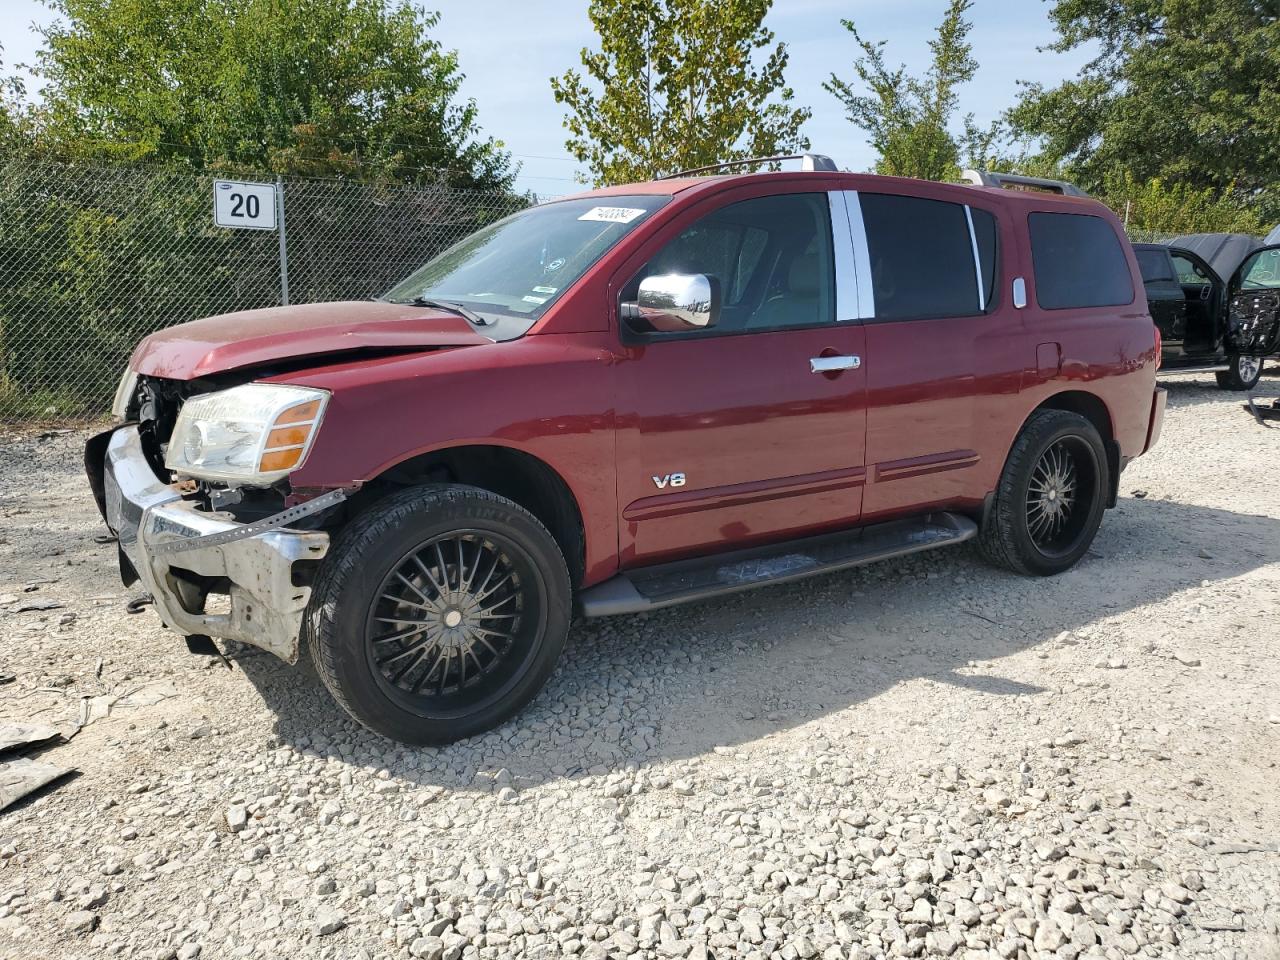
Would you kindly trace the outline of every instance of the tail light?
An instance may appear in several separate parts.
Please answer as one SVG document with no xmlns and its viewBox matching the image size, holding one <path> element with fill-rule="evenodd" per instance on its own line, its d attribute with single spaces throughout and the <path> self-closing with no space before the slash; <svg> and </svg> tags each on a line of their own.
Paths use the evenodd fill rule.
<svg viewBox="0 0 1280 960">
<path fill-rule="evenodd" d="M 1155 335 L 1155 363 L 1157 372 L 1160 368 L 1162 363 L 1162 336 L 1159 327 L 1153 324 Z"/>
</svg>

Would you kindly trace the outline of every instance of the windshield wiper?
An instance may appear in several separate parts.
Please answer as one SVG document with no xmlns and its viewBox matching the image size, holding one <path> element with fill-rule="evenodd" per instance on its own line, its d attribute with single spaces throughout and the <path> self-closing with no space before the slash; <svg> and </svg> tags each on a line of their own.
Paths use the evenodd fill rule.
<svg viewBox="0 0 1280 960">
<path fill-rule="evenodd" d="M 490 323 L 478 314 L 459 303 L 418 296 L 411 301 L 413 305 L 441 309 L 458 314 L 473 324 L 479 326 L 484 326 Z"/>
</svg>

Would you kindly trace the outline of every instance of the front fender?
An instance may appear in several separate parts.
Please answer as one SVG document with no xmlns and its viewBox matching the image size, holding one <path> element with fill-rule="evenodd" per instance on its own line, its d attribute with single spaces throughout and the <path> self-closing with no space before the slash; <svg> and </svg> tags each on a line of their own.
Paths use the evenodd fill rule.
<svg viewBox="0 0 1280 960">
<path fill-rule="evenodd" d="M 373 481 L 395 466 L 422 455 L 463 446 L 499 446 L 519 451 L 544 463 L 564 480 L 580 509 L 586 536 L 587 575 L 616 568 L 618 514 L 615 483 L 613 353 L 605 347 L 604 335 L 535 335 L 475 351 L 463 350 L 350 362 L 273 378 L 269 381 L 322 388 L 332 392 L 323 423 L 304 464 L 289 477 L 294 489 L 348 488 Z"/>
</svg>

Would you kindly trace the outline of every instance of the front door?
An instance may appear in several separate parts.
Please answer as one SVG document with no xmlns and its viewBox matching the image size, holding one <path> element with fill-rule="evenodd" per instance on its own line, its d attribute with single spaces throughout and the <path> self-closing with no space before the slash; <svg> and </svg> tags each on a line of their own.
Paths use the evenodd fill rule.
<svg viewBox="0 0 1280 960">
<path fill-rule="evenodd" d="M 1249 255 L 1231 278 L 1228 289 L 1228 349 L 1235 353 L 1255 357 L 1271 356 L 1280 350 L 1280 245 L 1260 248 Z"/>
<path fill-rule="evenodd" d="M 862 327 L 856 322 L 856 301 L 837 289 L 836 262 L 846 263 L 847 221 L 833 242 L 832 209 L 839 224 L 845 208 L 832 206 L 825 192 L 761 196 L 723 204 L 702 216 L 654 253 L 622 290 L 622 301 L 634 300 L 642 277 L 667 274 L 704 275 L 717 281 L 721 305 L 716 325 L 700 332 L 660 332 L 630 325 L 623 330 L 624 350 L 618 369 L 617 468 L 620 509 L 620 554 L 627 567 L 804 535 L 856 524 L 861 510 L 865 416 Z"/>
<path fill-rule="evenodd" d="M 1167 345 L 1182 344 L 1187 337 L 1189 312 L 1188 296 L 1176 273 L 1174 263 L 1166 247 L 1155 245 L 1148 247 L 1136 247 L 1135 252 L 1143 282 L 1145 295 L 1152 320 L 1160 332 L 1163 343 Z"/>
</svg>

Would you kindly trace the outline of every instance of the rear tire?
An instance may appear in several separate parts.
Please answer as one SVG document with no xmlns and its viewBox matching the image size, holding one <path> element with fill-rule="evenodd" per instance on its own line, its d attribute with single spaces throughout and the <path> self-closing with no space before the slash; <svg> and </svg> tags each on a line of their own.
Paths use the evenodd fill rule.
<svg viewBox="0 0 1280 960">
<path fill-rule="evenodd" d="M 565 643 L 571 614 L 571 586 L 566 564 L 556 542 L 538 520 L 516 503 L 476 487 L 428 484 L 385 498 L 358 517 L 335 539 L 316 579 L 304 626 L 318 674 L 337 702 L 359 723 L 388 738 L 415 745 L 442 745 L 489 730 L 515 714 L 535 697 L 549 679 Z"/>
<path fill-rule="evenodd" d="M 1262 373 L 1263 363 L 1262 359 L 1238 355 L 1228 355 L 1227 360 L 1230 368 L 1226 371 L 1220 371 L 1215 374 L 1217 383 L 1220 389 L 1235 391 L 1244 391 L 1251 390 L 1257 385 Z"/>
<path fill-rule="evenodd" d="M 1061 410 L 1038 410 L 1031 415 L 1014 442 L 1001 475 L 990 511 L 979 534 L 978 547 L 987 562 L 1025 575 L 1050 576 L 1072 568 L 1088 550 L 1100 524 L 1109 488 L 1109 468 L 1104 446 L 1095 426 L 1081 415 Z"/>
</svg>

